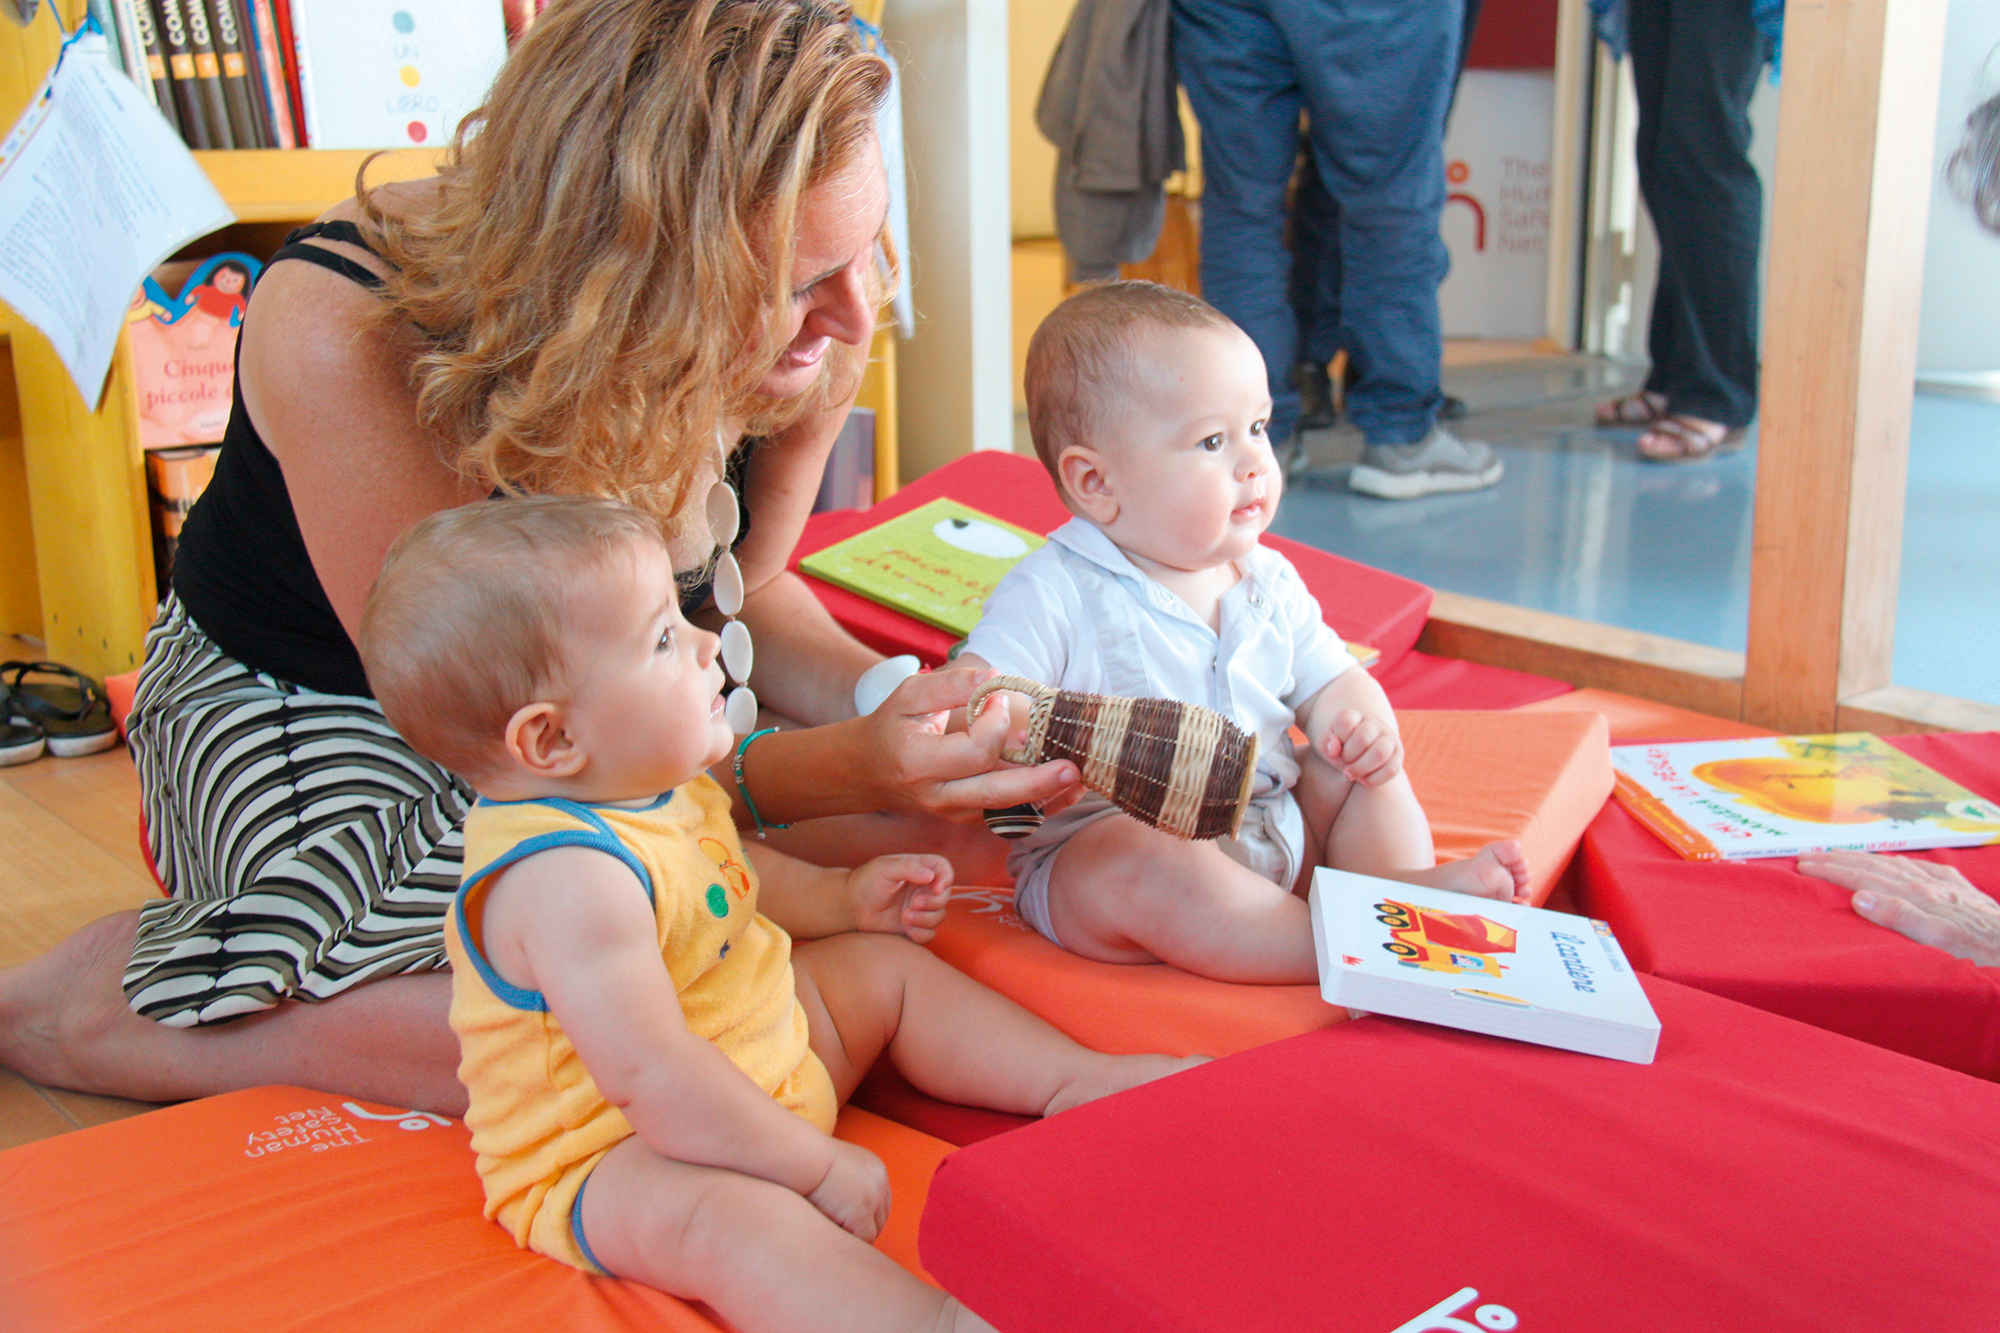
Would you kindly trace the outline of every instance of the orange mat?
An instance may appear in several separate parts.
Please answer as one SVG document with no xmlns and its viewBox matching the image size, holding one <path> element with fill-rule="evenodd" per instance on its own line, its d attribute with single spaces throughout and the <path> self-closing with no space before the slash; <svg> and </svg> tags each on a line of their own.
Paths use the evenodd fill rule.
<svg viewBox="0 0 2000 1333">
<path fill-rule="evenodd" d="M 459 1123 L 298 1088 L 268 1087 L 192 1102 L 0 1152 L 0 1327 L 46 1333 L 301 1333 L 305 1331 L 394 1333 L 477 1328 L 483 1333 L 714 1333 L 723 1326 L 699 1308 L 636 1284 L 587 1275 L 517 1248 L 501 1228 L 484 1220 L 467 1134 Z M 915 1233 L 931 1177 L 950 1145 L 851 1108 L 841 1114 L 838 1133 L 885 1158 L 896 1205 L 878 1247 L 919 1276 Z"/>
<path fill-rule="evenodd" d="M 1129 966 L 1102 963 L 1068 954 L 1033 931 L 1013 912 L 1011 889 L 971 890 L 957 892 L 932 949 L 956 967 L 1029 1008 L 1088 1046 L 1104 1051 L 1226 1054 L 1328 1025 L 1344 1015 L 1320 999 L 1317 985 L 1266 986 L 1210 981 L 1162 964 Z M 1430 818 L 1441 858 L 1459 858 L 1500 837 L 1521 839 L 1534 869 L 1535 902 L 1543 902 L 1572 857 L 1585 828 L 1609 795 L 1612 783 L 1604 720 L 1592 711 L 1568 713 L 1462 712 L 1400 714 L 1409 773 Z"/>
</svg>

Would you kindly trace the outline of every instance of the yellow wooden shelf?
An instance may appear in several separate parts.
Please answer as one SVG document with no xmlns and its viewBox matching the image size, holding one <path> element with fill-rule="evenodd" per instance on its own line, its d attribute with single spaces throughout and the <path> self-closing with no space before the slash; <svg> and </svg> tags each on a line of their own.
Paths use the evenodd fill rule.
<svg viewBox="0 0 2000 1333">
<path fill-rule="evenodd" d="M 129 357 L 122 339 L 97 410 L 85 405 L 47 340 L 0 304 L 0 550 L 0 632 L 41 637 L 50 656 L 95 676 L 120 673 L 137 667 L 157 602 L 146 485 Z M 357 173 L 366 161 L 371 184 L 432 174 L 441 149 L 372 152 L 361 150 L 252 150 L 196 152 L 195 157 L 243 224 L 299 224 L 310 220 L 353 193 Z M 0 24 L 0 115 L 18 114 L 55 59 L 55 26 L 45 21 L 24 30 Z M 877 338 L 860 401 L 878 411 L 876 485 L 878 499 L 896 486 L 895 345 L 886 332 Z M 58 0 L 69 24 L 80 18 L 85 0 Z"/>
<path fill-rule="evenodd" d="M 367 150 L 260 150 L 198 151 L 193 154 L 242 223 L 290 222 L 311 219 L 354 193 L 357 172 L 372 156 L 376 159 L 368 169 L 371 184 L 432 174 L 441 150 L 399 150 L 377 154 Z"/>
</svg>

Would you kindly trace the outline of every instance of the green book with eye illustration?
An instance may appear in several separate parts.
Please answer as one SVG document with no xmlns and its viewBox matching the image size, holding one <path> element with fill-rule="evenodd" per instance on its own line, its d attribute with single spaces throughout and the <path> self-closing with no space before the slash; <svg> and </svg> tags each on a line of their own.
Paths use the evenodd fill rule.
<svg viewBox="0 0 2000 1333">
<path fill-rule="evenodd" d="M 804 558 L 799 566 L 805 573 L 899 611 L 936 628 L 961 636 L 968 634 L 980 618 L 984 602 L 1002 578 L 1025 555 L 1044 544 L 1044 537 L 953 500 L 937 499 Z"/>
</svg>

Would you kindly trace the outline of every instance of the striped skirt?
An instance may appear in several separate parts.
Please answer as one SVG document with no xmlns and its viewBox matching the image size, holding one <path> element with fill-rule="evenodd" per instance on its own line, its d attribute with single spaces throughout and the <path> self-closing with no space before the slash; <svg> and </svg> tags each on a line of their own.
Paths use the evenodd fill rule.
<svg viewBox="0 0 2000 1333">
<path fill-rule="evenodd" d="M 469 788 L 404 744 L 371 699 L 316 693 L 252 670 L 221 652 L 170 595 L 147 639 L 146 654 L 128 726 L 152 854 L 169 899 L 145 905 L 123 987 L 133 1011 L 169 1026 L 191 1026 L 267 1009 L 285 1000 L 320 1001 L 370 979 L 446 966 L 441 929 L 461 877 L 461 821 L 473 798 Z"/>
</svg>

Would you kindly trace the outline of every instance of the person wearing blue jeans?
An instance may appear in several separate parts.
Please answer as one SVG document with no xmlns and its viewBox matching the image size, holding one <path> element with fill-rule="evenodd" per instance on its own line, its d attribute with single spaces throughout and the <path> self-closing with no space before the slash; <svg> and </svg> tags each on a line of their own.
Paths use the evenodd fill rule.
<svg viewBox="0 0 2000 1333">
<path fill-rule="evenodd" d="M 1290 296 L 1298 322 L 1299 340 L 1292 381 L 1301 396 L 1300 430 L 1334 426 L 1337 416 L 1328 368 L 1341 348 L 1341 261 L 1339 245 L 1339 207 L 1321 179 L 1311 155 L 1309 135 L 1301 134 L 1302 159 L 1293 189 L 1289 237 L 1292 260 Z M 1458 55 L 1447 100 L 1447 126 L 1484 0 L 1462 0 Z M 1438 416 L 1448 421 L 1465 415 L 1464 401 L 1446 394 Z M 1352 387 L 1354 376 L 1352 364 L 1344 377 L 1344 389 Z"/>
<path fill-rule="evenodd" d="M 1441 347 L 1436 291 L 1449 263 L 1437 226 L 1445 195 L 1442 129 L 1461 38 L 1459 7 L 1428 0 L 1172 0 L 1175 66 L 1202 130 L 1203 175 L 1201 271 L 1204 296 L 1248 332 L 1263 354 L 1272 379 L 1274 444 L 1293 439 L 1300 399 L 1290 380 L 1300 335 L 1290 296 L 1290 255 L 1286 245 L 1286 190 L 1294 168 L 1301 112 L 1307 117 L 1314 163 L 1340 209 L 1342 339 L 1360 374 L 1349 395 L 1349 416 L 1365 435 L 1364 457 L 1349 475 L 1351 488 L 1389 499 L 1480 488 L 1498 481 L 1502 465 L 1486 444 L 1461 441 L 1437 423 Z"/>
</svg>

